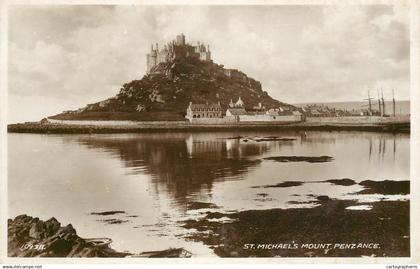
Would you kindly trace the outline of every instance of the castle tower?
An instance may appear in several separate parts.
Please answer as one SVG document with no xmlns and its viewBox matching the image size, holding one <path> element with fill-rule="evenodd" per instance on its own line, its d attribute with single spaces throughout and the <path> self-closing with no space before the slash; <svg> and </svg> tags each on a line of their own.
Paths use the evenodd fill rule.
<svg viewBox="0 0 420 269">
<path fill-rule="evenodd" d="M 179 45 L 185 45 L 185 37 L 183 33 L 180 33 L 182 34 L 176 36 L 176 44 Z"/>
<path fill-rule="evenodd" d="M 150 54 L 149 52 L 146 56 L 147 62 L 147 67 L 146 71 L 148 75 L 154 67 L 159 64 L 173 61 L 177 59 L 181 59 L 189 57 L 193 57 L 206 62 L 212 62 L 209 44 L 205 45 L 205 44 L 198 41 L 196 46 L 191 45 L 186 43 L 185 35 L 181 33 L 182 34 L 177 35 L 175 39 L 163 45 L 162 49 L 159 50 L 159 43 L 151 44 Z M 178 47 L 182 46 L 182 48 Z"/>
<path fill-rule="evenodd" d="M 151 69 L 157 64 L 157 51 L 153 49 L 153 44 L 151 44 L 151 49 L 150 53 L 147 54 L 146 57 L 147 66 L 146 71 L 147 74 L 150 73 Z"/>
</svg>

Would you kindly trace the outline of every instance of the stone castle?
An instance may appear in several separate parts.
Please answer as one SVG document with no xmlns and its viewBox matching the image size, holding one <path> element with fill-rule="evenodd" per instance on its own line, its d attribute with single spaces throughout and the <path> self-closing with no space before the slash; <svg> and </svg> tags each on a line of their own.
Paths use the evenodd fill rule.
<svg viewBox="0 0 420 269">
<path fill-rule="evenodd" d="M 211 61 L 211 54 L 210 49 L 208 43 L 206 46 L 198 41 L 196 46 L 186 43 L 185 37 L 182 33 L 176 37 L 176 39 L 164 45 L 163 49 L 159 50 L 159 46 L 157 42 L 155 47 L 151 46 L 151 51 L 146 55 L 147 61 L 147 71 L 148 75 L 151 72 L 152 68 L 161 63 L 170 62 L 175 60 L 184 58 L 189 57 L 193 57 L 198 59 L 202 61 Z"/>
<path fill-rule="evenodd" d="M 166 63 L 189 57 L 195 58 L 205 62 L 213 62 L 211 58 L 211 53 L 209 45 L 205 45 L 199 42 L 198 41 L 196 46 L 186 43 L 185 35 L 181 33 L 173 40 L 165 45 L 160 51 L 158 42 L 155 46 L 151 45 L 151 51 L 146 55 L 147 61 L 147 68 L 146 73 L 151 75 L 153 68 L 161 63 Z M 220 71 L 228 78 L 246 83 L 251 87 L 261 91 L 261 83 L 252 78 L 249 77 L 244 73 L 236 69 L 227 69 L 220 65 Z"/>
</svg>

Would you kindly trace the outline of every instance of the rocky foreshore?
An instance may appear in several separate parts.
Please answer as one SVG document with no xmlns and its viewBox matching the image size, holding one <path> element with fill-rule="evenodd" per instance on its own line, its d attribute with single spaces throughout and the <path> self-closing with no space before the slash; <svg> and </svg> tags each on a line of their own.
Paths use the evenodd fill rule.
<svg viewBox="0 0 420 269">
<path fill-rule="evenodd" d="M 364 180 L 358 183 L 351 179 L 345 178 L 322 181 L 342 186 L 361 185 L 364 189 L 358 192 L 354 199 L 334 199 L 327 196 L 319 196 L 307 195 L 316 199 L 316 207 L 278 208 L 262 210 L 248 210 L 236 212 L 215 212 L 207 211 L 202 218 L 191 219 L 179 222 L 183 227 L 197 232 L 190 234 L 189 239 L 202 242 L 212 248 L 219 257 L 361 257 L 365 256 L 374 257 L 410 257 L 410 203 L 407 198 L 399 199 L 395 195 L 405 196 L 410 194 L 410 181 L 393 181 L 389 180 L 379 181 Z M 275 185 L 268 185 L 256 186 L 253 188 L 291 188 L 305 184 L 305 181 L 286 181 Z M 384 195 L 379 200 L 359 202 L 366 195 Z M 301 201 L 294 204 L 313 203 Z M 270 198 L 268 193 L 261 193 L 266 197 Z"/>
<path fill-rule="evenodd" d="M 202 242 L 212 248 L 219 257 L 361 257 L 365 256 L 374 257 L 410 257 L 410 232 L 409 201 L 383 201 L 365 204 L 370 210 L 350 210 L 350 208 L 360 205 L 354 201 L 330 199 L 327 195 L 318 197 L 319 206 L 311 208 L 272 209 L 262 210 L 250 210 L 232 213 L 207 212 L 205 218 L 187 220 L 183 222 L 183 227 L 197 231 L 188 238 L 192 240 Z M 231 221 L 214 221 L 226 219 Z"/>
<path fill-rule="evenodd" d="M 87 239 L 79 237 L 71 224 L 64 226 L 53 217 L 45 221 L 25 215 L 20 215 L 13 219 L 8 219 L 8 257 L 104 257 L 111 257 L 115 258 L 130 257 L 148 257 L 152 258 L 177 257 L 190 257 L 191 253 L 182 248 L 143 252 L 138 254 L 134 254 L 126 252 L 119 252 L 113 249 L 108 245 L 113 241 L 108 238 L 95 238 Z"/>
</svg>

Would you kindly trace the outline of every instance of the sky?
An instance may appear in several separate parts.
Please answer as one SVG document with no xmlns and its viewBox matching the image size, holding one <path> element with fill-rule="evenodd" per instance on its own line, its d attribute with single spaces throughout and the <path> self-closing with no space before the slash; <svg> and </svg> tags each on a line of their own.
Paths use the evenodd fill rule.
<svg viewBox="0 0 420 269">
<path fill-rule="evenodd" d="M 407 6 L 374 5 L 304 6 L 152 6 L 106 6 L 44 5 L 30 6 L 9 6 L 8 83 L 8 123 L 39 120 L 66 110 L 72 110 L 116 95 L 123 84 L 143 77 L 146 69 L 146 56 L 152 43 L 163 44 L 175 38 L 177 34 L 184 33 L 187 42 L 194 44 L 198 41 L 210 45 L 213 61 L 228 68 L 237 68 L 262 83 L 263 89 L 276 99 L 288 103 L 361 101 L 366 98 L 368 89 L 373 96 L 382 88 L 385 98 L 391 98 L 394 87 L 396 100 L 409 100 L 409 10 Z"/>
</svg>

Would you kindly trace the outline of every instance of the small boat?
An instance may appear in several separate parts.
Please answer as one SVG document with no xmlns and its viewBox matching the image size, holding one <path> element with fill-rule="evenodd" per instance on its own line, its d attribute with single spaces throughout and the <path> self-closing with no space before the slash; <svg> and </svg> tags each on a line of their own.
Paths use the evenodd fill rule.
<svg viewBox="0 0 420 269">
<path fill-rule="evenodd" d="M 192 255 L 192 253 L 188 251 L 183 248 L 168 248 L 170 249 L 159 251 L 149 251 L 138 253 L 140 254 L 130 255 L 129 257 L 137 258 L 137 257 L 158 258 L 190 258 Z"/>
<path fill-rule="evenodd" d="M 103 247 L 108 246 L 112 243 L 112 239 L 108 238 L 86 238 L 84 239 L 87 243 L 91 243 L 96 247 Z"/>
</svg>

